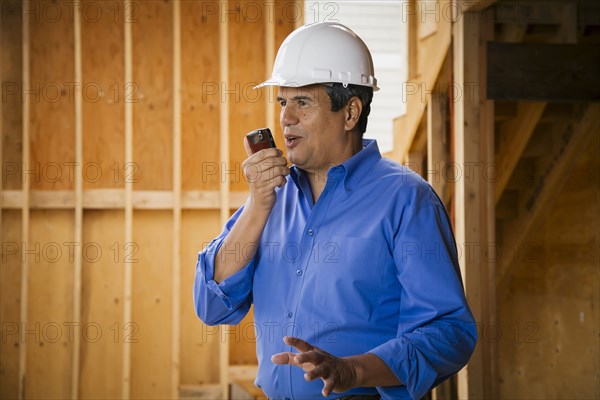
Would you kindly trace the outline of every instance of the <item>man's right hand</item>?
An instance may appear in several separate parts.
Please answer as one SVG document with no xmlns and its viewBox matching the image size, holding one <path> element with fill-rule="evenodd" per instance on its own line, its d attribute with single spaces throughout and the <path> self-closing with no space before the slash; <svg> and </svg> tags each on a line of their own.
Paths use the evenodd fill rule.
<svg viewBox="0 0 600 400">
<path fill-rule="evenodd" d="M 287 161 L 283 156 L 282 151 L 276 148 L 263 149 L 253 154 L 246 140 L 244 138 L 244 144 L 248 157 L 242 164 L 244 175 L 249 185 L 250 193 L 250 206 L 257 211 L 262 212 L 270 213 L 276 198 L 274 189 L 283 186 L 286 182 L 286 176 L 291 172 L 287 166 Z"/>
<path fill-rule="evenodd" d="M 249 157 L 242 164 L 245 177 L 249 184 L 250 192 L 250 198 L 235 224 L 225 239 L 215 259 L 214 280 L 219 283 L 238 271 L 250 262 L 256 253 L 263 230 L 276 199 L 275 188 L 283 186 L 286 182 L 285 176 L 289 174 L 286 160 L 279 149 L 274 148 L 264 149 L 252 155 L 248 144 L 244 138 L 245 147 Z"/>
</svg>

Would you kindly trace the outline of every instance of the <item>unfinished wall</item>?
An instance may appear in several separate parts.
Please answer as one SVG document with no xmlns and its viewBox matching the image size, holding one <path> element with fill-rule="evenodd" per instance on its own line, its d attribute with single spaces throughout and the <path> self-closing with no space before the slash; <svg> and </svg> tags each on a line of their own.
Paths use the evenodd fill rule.
<svg viewBox="0 0 600 400">
<path fill-rule="evenodd" d="M 198 386 L 203 397 L 221 396 L 231 366 L 256 364 L 252 334 L 228 343 L 217 329 L 204 326 L 194 315 L 191 293 L 197 252 L 220 231 L 224 219 L 244 201 L 246 188 L 239 166 L 246 157 L 241 141 L 246 131 L 268 125 L 280 136 L 276 124 L 275 105 L 267 91 L 257 92 L 251 88 L 269 75 L 276 47 L 302 19 L 300 2 L 142 1 L 2 1 L 2 183 L 1 190 L 2 266 L 0 270 L 0 321 L 2 328 L 0 368 L 0 398 L 177 398 L 181 389 Z M 224 358 L 225 368 L 215 367 Z"/>
<path fill-rule="evenodd" d="M 498 301 L 498 329 L 489 329 L 488 339 L 498 340 L 499 370 L 499 393 L 502 398 L 596 398 L 600 392 L 598 373 L 600 369 L 600 345 L 598 340 L 600 323 L 598 308 L 600 304 L 599 252 L 600 210 L 600 139 L 595 134 L 587 148 L 577 156 L 577 162 L 568 175 L 564 185 L 538 231 L 528 239 L 519 256 L 519 265 L 507 280 L 506 287 Z"/>
</svg>

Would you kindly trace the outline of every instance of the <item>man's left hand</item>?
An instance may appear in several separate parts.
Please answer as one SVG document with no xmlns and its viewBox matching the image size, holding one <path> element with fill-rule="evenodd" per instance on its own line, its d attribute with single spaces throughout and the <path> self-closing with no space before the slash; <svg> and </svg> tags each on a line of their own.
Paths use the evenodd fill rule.
<svg viewBox="0 0 600 400">
<path fill-rule="evenodd" d="M 320 378 L 325 383 L 321 394 L 325 397 L 329 396 L 332 391 L 338 393 L 344 392 L 356 386 L 358 380 L 357 371 L 351 359 L 337 357 L 314 346 L 296 337 L 287 336 L 283 338 L 286 344 L 294 347 L 299 350 L 299 353 L 285 352 L 273 355 L 271 359 L 273 363 L 294 365 L 302 368 L 305 372 L 304 376 L 307 381 L 311 381 L 315 379 Z"/>
</svg>

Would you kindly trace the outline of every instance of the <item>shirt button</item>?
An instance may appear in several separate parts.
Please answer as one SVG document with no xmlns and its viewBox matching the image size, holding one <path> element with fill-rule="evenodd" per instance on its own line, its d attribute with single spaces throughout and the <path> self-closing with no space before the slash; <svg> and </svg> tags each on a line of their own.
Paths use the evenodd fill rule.
<svg viewBox="0 0 600 400">
<path fill-rule="evenodd" d="M 293 315 L 293 313 L 291 312 L 289 312 L 286 314 L 288 318 L 291 318 Z"/>
<path fill-rule="evenodd" d="M 296 273 L 298 276 L 302 275 L 302 270 L 298 269 L 296 272 Z"/>
<path fill-rule="evenodd" d="M 347 192 L 351 192 L 352 191 L 352 187 L 348 186 L 347 185 L 346 190 Z"/>
<path fill-rule="evenodd" d="M 310 228 L 307 232 L 308 235 L 311 236 L 313 235 L 314 231 L 311 229 Z"/>
</svg>

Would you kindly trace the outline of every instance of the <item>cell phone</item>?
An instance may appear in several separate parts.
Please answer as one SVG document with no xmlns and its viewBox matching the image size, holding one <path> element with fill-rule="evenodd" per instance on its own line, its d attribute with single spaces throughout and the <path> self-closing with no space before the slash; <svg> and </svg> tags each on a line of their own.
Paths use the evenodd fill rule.
<svg viewBox="0 0 600 400">
<path fill-rule="evenodd" d="M 247 140 L 253 154 L 263 149 L 276 147 L 272 134 L 269 128 L 261 128 L 252 131 L 246 135 L 246 140 Z"/>
</svg>

